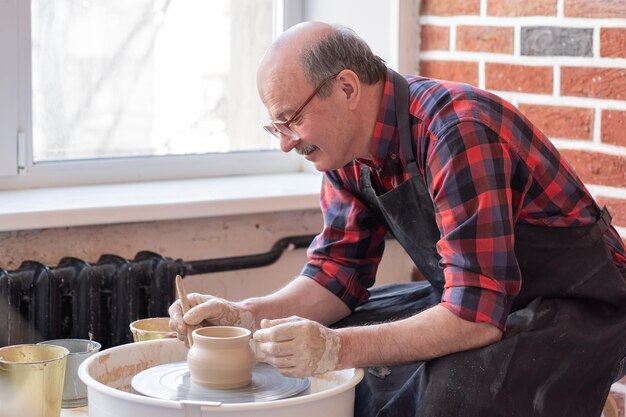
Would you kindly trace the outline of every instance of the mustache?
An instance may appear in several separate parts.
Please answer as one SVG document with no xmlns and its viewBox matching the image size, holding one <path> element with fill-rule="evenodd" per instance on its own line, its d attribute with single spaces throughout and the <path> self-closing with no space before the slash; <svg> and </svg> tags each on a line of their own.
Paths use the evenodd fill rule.
<svg viewBox="0 0 626 417">
<path fill-rule="evenodd" d="M 296 147 L 295 150 L 299 155 L 305 156 L 309 154 L 318 149 L 317 146 L 313 145 L 302 145 L 304 146 Z"/>
</svg>

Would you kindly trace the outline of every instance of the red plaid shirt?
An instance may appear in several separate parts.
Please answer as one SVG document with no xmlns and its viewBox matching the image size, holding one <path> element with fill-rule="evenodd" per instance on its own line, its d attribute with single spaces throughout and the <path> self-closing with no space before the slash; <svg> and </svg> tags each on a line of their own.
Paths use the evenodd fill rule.
<svg viewBox="0 0 626 417">
<path fill-rule="evenodd" d="M 458 316 L 469 321 L 490 323 L 504 330 L 510 299 L 519 292 L 522 280 L 514 251 L 514 224 L 519 223 L 552 227 L 574 227 L 592 224 L 597 217 L 598 207 L 580 180 L 550 141 L 513 106 L 500 98 L 467 85 L 418 77 L 409 78 L 411 123 L 416 159 L 434 203 L 436 220 L 441 236 L 437 244 L 445 279 L 445 286 L 441 304 Z M 390 163 L 395 159 L 403 160 L 396 123 L 393 79 L 388 75 L 371 145 L 372 161 L 357 160 L 338 170 L 325 173 L 321 193 L 321 208 L 324 218 L 324 228 L 308 249 L 309 260 L 302 272 L 331 291 L 352 309 L 369 296 L 368 288 L 374 284 L 377 268 L 382 256 L 387 229 L 359 198 L 361 164 L 372 167 L 378 194 L 391 190 L 410 177 L 404 164 Z M 605 237 L 618 267 L 626 268 L 625 248 L 615 229 L 609 228 Z M 470 306 L 462 301 L 473 300 Z"/>
</svg>

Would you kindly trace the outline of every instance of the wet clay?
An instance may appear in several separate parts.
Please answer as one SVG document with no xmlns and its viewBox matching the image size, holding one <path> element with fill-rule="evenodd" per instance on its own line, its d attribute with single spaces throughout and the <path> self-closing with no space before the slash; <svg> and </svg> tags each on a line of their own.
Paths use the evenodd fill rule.
<svg viewBox="0 0 626 417">
<path fill-rule="evenodd" d="M 193 330 L 193 345 L 190 349 L 187 358 L 187 363 L 190 373 L 192 383 L 212 388 L 229 389 L 239 388 L 247 385 L 251 382 L 253 369 L 256 361 L 255 355 L 250 346 L 251 332 L 244 328 L 228 326 L 212 326 Z"/>
</svg>

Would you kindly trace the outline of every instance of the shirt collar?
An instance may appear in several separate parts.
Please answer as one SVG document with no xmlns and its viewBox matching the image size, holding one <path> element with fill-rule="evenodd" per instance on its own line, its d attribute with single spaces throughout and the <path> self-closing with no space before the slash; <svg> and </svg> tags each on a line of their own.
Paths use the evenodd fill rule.
<svg viewBox="0 0 626 417">
<path fill-rule="evenodd" d="M 394 84 L 391 69 L 388 69 L 384 87 L 383 94 L 379 109 L 377 120 L 374 128 L 372 140 L 370 146 L 370 154 L 373 160 L 359 160 L 360 163 L 364 163 L 375 169 L 379 170 L 383 168 L 391 153 L 397 152 L 399 141 L 399 133 L 396 124 L 396 115 L 394 97 Z"/>
</svg>

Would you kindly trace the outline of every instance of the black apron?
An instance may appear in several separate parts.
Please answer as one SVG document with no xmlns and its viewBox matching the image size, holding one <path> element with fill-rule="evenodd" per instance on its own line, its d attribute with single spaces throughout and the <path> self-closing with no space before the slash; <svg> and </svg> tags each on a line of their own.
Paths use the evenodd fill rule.
<svg viewBox="0 0 626 417">
<path fill-rule="evenodd" d="M 355 416 L 385 416 L 462 417 L 600 416 L 611 383 L 623 374 L 626 354 L 626 271 L 619 271 L 613 262 L 603 235 L 610 223 L 610 216 L 604 208 L 595 224 L 587 227 L 551 228 L 519 224 L 515 225 L 515 253 L 521 270 L 522 289 L 513 301 L 505 332 L 501 341 L 483 348 L 460 352 L 427 361 L 400 366 L 366 369 L 364 380 L 356 387 Z M 439 303 L 444 283 L 444 278 L 435 246 L 440 236 L 435 220 L 433 204 L 415 160 L 408 116 L 408 84 L 402 76 L 394 73 L 396 111 L 403 155 L 412 178 L 387 193 L 378 196 L 371 184 L 371 170 L 364 165 L 362 171 L 362 198 L 372 211 L 383 220 L 429 282 L 404 283 L 373 288 L 369 299 L 357 307 L 353 314 L 337 323 L 336 327 L 363 325 L 407 317 Z"/>
</svg>

